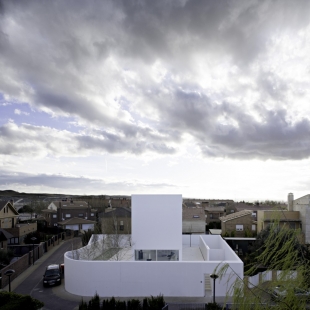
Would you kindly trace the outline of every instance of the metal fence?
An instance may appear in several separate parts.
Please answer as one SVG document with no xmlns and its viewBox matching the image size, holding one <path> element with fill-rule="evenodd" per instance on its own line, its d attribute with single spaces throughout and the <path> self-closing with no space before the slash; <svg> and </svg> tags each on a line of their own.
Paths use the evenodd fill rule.
<svg viewBox="0 0 310 310">
<path fill-rule="evenodd" d="M 168 303 L 170 304 L 166 304 L 164 308 L 161 309 L 163 310 L 208 310 L 208 304 L 204 303 Z M 232 309 L 233 304 L 229 303 L 225 304 L 219 304 L 219 306 L 223 309 L 228 310 Z"/>
</svg>

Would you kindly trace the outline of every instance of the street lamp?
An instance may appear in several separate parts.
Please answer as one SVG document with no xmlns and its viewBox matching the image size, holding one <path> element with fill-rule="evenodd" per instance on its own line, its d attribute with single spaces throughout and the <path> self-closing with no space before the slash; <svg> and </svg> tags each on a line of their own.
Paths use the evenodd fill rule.
<svg viewBox="0 0 310 310">
<path fill-rule="evenodd" d="M 33 248 L 33 266 L 34 264 L 34 242 L 36 239 L 37 238 L 33 237 L 30 239 L 32 240 Z"/>
<path fill-rule="evenodd" d="M 13 273 L 14 275 L 15 271 L 16 270 L 10 269 L 9 269 L 5 271 L 4 274 L 5 275 L 9 277 L 9 292 L 11 292 L 11 278 L 10 278 Z"/>
<path fill-rule="evenodd" d="M 219 276 L 215 274 L 211 274 L 210 277 L 211 278 L 213 279 L 213 302 L 215 305 L 215 281 Z"/>
</svg>

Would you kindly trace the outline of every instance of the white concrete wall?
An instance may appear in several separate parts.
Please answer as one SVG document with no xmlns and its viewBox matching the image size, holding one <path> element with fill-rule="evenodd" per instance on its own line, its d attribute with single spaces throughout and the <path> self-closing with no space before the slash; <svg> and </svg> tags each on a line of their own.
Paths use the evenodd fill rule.
<svg viewBox="0 0 310 310">
<path fill-rule="evenodd" d="M 267 271 L 262 272 L 262 282 L 271 281 L 272 279 L 272 272 L 271 270 L 267 270 Z"/>
<path fill-rule="evenodd" d="M 255 275 L 251 277 L 248 278 L 248 287 L 251 288 L 255 287 L 259 285 L 259 274 L 258 274 L 256 275 Z"/>
<path fill-rule="evenodd" d="M 202 237 L 206 243 L 207 243 L 211 250 L 212 249 L 221 249 L 222 247 L 222 242 L 223 240 L 221 236 L 219 235 L 202 235 Z"/>
<path fill-rule="evenodd" d="M 102 297 L 129 297 L 148 296 L 162 294 L 168 296 L 200 297 L 204 296 L 204 275 L 213 273 L 222 262 L 159 262 L 133 261 L 127 262 L 95 261 L 91 261 L 74 260 L 69 257 L 71 252 L 65 253 L 65 289 L 70 293 L 82 296 L 93 296 L 96 292 Z M 222 279 L 216 279 L 216 296 L 225 296 L 236 277 L 230 268 Z M 239 262 L 230 264 L 231 268 L 243 279 L 243 264 Z"/>
<path fill-rule="evenodd" d="M 201 236 L 200 235 L 199 242 L 199 247 L 203 257 L 205 261 L 209 261 L 210 259 L 209 255 L 210 249 Z"/>
<path fill-rule="evenodd" d="M 133 249 L 141 250 L 179 250 L 179 259 L 182 260 L 182 195 L 132 195 L 132 237 Z"/>
</svg>

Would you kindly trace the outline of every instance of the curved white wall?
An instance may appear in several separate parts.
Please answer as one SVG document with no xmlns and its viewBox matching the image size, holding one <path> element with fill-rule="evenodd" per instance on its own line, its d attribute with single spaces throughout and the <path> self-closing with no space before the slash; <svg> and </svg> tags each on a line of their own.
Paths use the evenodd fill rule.
<svg viewBox="0 0 310 310">
<path fill-rule="evenodd" d="M 65 289 L 70 293 L 82 296 L 93 296 L 96 292 L 102 297 L 129 297 L 148 296 L 162 294 L 165 296 L 170 296 L 199 297 L 204 296 L 204 274 L 212 274 L 221 261 L 205 262 L 171 262 L 109 261 L 92 261 L 74 260 L 70 258 L 71 252 L 65 253 Z M 225 296 L 236 276 L 235 277 L 230 269 L 222 280 L 216 280 L 216 296 Z M 229 264 L 242 279 L 243 277 L 243 264 L 239 262 L 234 262 Z"/>
</svg>

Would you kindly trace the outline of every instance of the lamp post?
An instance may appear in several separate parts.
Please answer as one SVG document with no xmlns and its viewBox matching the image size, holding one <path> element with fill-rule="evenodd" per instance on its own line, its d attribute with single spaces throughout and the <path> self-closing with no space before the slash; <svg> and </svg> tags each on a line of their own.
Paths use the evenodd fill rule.
<svg viewBox="0 0 310 310">
<path fill-rule="evenodd" d="M 9 292 L 11 292 L 11 275 L 15 273 L 15 270 L 11 269 L 9 269 L 5 271 L 4 274 L 5 275 L 9 277 Z"/>
<path fill-rule="evenodd" d="M 211 278 L 213 279 L 213 302 L 215 305 L 215 282 L 216 280 L 219 276 L 215 274 L 211 274 L 210 277 Z"/>
<path fill-rule="evenodd" d="M 36 239 L 37 238 L 33 237 L 30 239 L 32 240 L 33 248 L 33 266 L 34 264 L 34 242 Z"/>
</svg>

